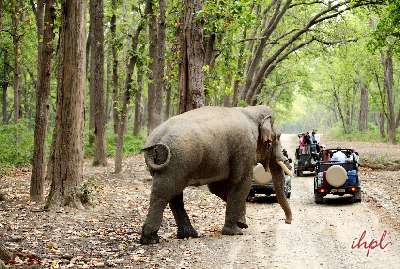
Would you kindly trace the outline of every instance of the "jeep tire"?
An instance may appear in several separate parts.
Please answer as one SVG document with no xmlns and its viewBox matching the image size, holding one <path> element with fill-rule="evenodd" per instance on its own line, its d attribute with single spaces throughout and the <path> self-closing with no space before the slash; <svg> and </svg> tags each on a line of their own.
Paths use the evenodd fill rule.
<svg viewBox="0 0 400 269">
<path fill-rule="evenodd" d="M 353 201 L 357 203 L 357 202 L 361 202 L 362 198 L 361 197 L 361 190 L 358 190 L 355 194 L 354 192 Z"/>
<path fill-rule="evenodd" d="M 318 193 L 315 193 L 314 196 L 315 203 L 320 204 L 324 203 L 323 202 L 323 195 Z"/>
</svg>

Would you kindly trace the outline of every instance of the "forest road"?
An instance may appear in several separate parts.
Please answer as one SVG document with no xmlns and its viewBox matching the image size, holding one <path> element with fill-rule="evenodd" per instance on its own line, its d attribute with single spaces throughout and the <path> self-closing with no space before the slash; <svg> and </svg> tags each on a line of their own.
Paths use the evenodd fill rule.
<svg viewBox="0 0 400 269">
<path fill-rule="evenodd" d="M 211 238 L 204 237 L 197 239 L 191 239 L 185 242 L 186 248 L 191 248 L 191 244 L 201 246 L 202 251 L 198 255 L 195 262 L 190 263 L 190 267 L 195 268 L 336 268 L 399 268 L 400 260 L 400 233 L 395 227 L 377 208 L 365 201 L 353 204 L 350 198 L 342 197 L 334 197 L 325 199 L 325 203 L 321 205 L 314 204 L 313 191 L 313 177 L 311 176 L 295 177 L 292 182 L 292 195 L 290 202 L 293 214 L 293 222 L 289 225 L 284 223 L 284 214 L 279 205 L 272 199 L 268 199 L 255 203 L 247 203 L 247 219 L 249 226 L 242 236 L 223 236 Z M 297 138 L 293 135 L 283 135 L 281 139 L 284 147 L 289 151 L 289 155 L 293 156 Z M 359 240 L 365 230 L 364 237 Z M 365 246 L 370 247 L 369 253 Z"/>
</svg>

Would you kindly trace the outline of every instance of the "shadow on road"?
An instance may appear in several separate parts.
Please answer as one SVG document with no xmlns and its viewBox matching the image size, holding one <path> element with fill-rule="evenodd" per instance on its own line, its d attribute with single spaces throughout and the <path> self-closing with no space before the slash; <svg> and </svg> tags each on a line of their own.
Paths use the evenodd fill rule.
<svg viewBox="0 0 400 269">
<path fill-rule="evenodd" d="M 277 203 L 277 199 L 276 196 L 256 196 L 249 201 L 246 202 L 255 203 L 266 203 L 268 204 Z"/>
</svg>

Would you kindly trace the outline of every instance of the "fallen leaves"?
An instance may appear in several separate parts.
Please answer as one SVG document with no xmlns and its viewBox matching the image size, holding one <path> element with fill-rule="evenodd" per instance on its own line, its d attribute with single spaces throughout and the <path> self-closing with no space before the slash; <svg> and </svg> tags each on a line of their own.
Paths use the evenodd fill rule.
<svg viewBox="0 0 400 269">
<path fill-rule="evenodd" d="M 173 215 L 169 208 L 165 210 L 164 217 L 160 232 L 161 242 L 158 246 L 148 246 L 144 247 L 139 244 L 141 228 L 147 213 L 151 187 L 151 177 L 146 169 L 143 157 L 139 155 L 129 158 L 124 164 L 125 171 L 119 175 L 114 175 L 112 167 L 92 167 L 88 162 L 84 168 L 85 178 L 90 180 L 92 185 L 97 185 L 98 194 L 96 207 L 88 207 L 84 210 L 79 211 L 67 208 L 61 209 L 57 212 L 48 212 L 43 210 L 43 203 L 32 203 L 29 199 L 29 187 L 30 173 L 26 170 L 22 170 L 10 177 L 3 178 L 0 182 L 0 187 L 7 195 L 7 201 L 0 201 L 0 236 L 4 234 L 7 248 L 17 256 L 8 263 L 11 265 L 20 266 L 39 265 L 46 268 L 107 268 L 111 267 L 144 268 L 163 268 L 167 265 L 174 264 L 177 259 L 183 267 L 190 267 L 191 261 L 198 251 L 195 249 L 189 250 L 185 247 L 176 249 L 175 245 L 181 245 L 182 241 L 176 239 L 176 227 Z M 220 236 L 225 214 L 225 204 L 218 198 L 203 188 L 189 188 L 184 192 L 185 206 L 193 224 L 200 234 L 211 236 Z"/>
</svg>

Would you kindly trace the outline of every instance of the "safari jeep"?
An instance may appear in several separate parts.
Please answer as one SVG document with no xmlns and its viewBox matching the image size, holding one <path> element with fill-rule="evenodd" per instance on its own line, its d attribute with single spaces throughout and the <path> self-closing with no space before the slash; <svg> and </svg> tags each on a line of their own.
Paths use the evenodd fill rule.
<svg viewBox="0 0 400 269">
<path fill-rule="evenodd" d="M 274 195 L 275 191 L 273 185 L 272 178 L 270 174 L 265 173 L 264 167 L 259 163 L 254 169 L 254 177 L 249 194 L 246 201 L 252 201 L 257 194 L 262 194 L 268 196 Z M 291 184 L 292 176 L 285 173 L 284 192 L 286 197 L 289 199 L 291 195 Z M 292 170 L 291 164 L 293 159 L 285 159 L 284 163 L 288 169 L 288 170 Z"/>
<path fill-rule="evenodd" d="M 361 191 L 360 180 L 358 176 L 358 158 L 352 149 L 344 149 L 337 148 L 333 149 L 326 149 L 321 152 L 321 159 L 317 164 L 316 171 L 316 175 L 314 179 L 314 197 L 316 203 L 322 203 L 324 196 L 329 194 L 342 196 L 346 194 L 353 196 L 353 202 L 361 202 Z M 333 154 L 338 151 L 342 151 L 346 156 L 346 160 L 343 162 L 332 161 L 331 159 Z"/>
<path fill-rule="evenodd" d="M 304 154 L 302 153 L 300 148 L 296 148 L 294 166 L 294 172 L 297 177 L 303 176 L 303 172 L 309 172 L 313 173 L 316 172 L 316 165 L 319 159 L 319 155 L 316 150 L 315 148 L 310 150 L 310 154 Z M 314 143 L 312 146 L 316 146 Z"/>
</svg>

